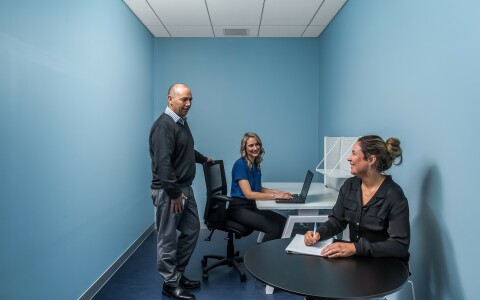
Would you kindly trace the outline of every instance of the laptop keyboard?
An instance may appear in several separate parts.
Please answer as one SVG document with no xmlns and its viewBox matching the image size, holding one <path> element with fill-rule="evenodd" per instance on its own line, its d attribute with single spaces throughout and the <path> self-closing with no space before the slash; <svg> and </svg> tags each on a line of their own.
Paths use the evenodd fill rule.
<svg viewBox="0 0 480 300">
<path fill-rule="evenodd" d="M 298 194 L 293 194 L 293 199 L 292 197 L 291 201 L 301 201 L 302 199 L 300 195 Z"/>
</svg>

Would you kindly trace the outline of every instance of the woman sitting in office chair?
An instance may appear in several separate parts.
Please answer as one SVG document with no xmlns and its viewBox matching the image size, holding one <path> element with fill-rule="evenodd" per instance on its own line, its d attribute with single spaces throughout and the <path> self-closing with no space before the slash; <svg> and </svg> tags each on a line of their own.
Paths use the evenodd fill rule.
<svg viewBox="0 0 480 300">
<path fill-rule="evenodd" d="M 328 258 L 347 257 L 353 255 L 379 257 L 398 257 L 408 266 L 410 237 L 409 208 L 407 200 L 400 186 L 393 181 L 391 176 L 383 174 L 394 164 L 399 165 L 402 161 L 402 150 L 400 146 L 400 141 L 396 138 L 390 138 L 385 142 L 380 136 L 370 135 L 361 137 L 354 145 L 348 160 L 351 166 L 351 173 L 354 177 L 347 179 L 340 189 L 337 201 L 327 222 L 321 225 L 316 233 L 309 231 L 305 234 L 304 242 L 307 246 L 315 244 L 317 241 L 327 239 L 340 233 L 349 225 L 350 235 L 350 242 L 334 242 L 323 249 L 321 254 Z"/>
<path fill-rule="evenodd" d="M 231 198 L 238 198 L 238 202 L 230 202 L 228 210 L 228 215 L 230 219 L 254 230 L 260 231 L 265 234 L 263 241 L 271 240 L 281 238 L 282 233 L 286 222 L 286 218 L 279 214 L 269 210 L 259 210 L 256 205 L 256 200 L 270 200 L 278 198 L 287 199 L 291 199 L 293 194 L 282 191 L 263 187 L 261 183 L 261 164 L 265 151 L 262 146 L 262 142 L 258 135 L 251 132 L 246 132 L 241 141 L 240 150 L 241 157 L 234 163 L 232 170 Z"/>
</svg>

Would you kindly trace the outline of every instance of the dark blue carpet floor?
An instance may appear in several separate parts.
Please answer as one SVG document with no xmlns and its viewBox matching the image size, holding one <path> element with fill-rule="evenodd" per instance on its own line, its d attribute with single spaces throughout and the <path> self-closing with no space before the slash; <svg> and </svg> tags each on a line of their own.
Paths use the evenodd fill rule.
<svg viewBox="0 0 480 300">
<path fill-rule="evenodd" d="M 201 289 L 193 290 L 197 300 L 210 299 L 266 299 L 273 300 L 288 299 L 299 300 L 304 298 L 300 296 L 277 290 L 271 295 L 265 295 L 265 286 L 246 271 L 247 277 L 246 282 L 241 282 L 238 274 L 233 267 L 223 266 L 210 271 L 208 280 L 203 280 L 201 262 L 203 255 L 208 254 L 226 255 L 226 236 L 224 232 L 216 231 L 210 242 L 204 241 L 210 232 L 202 228 L 196 249 L 191 259 L 185 275 L 189 278 L 195 280 L 202 280 Z M 147 300 L 170 299 L 161 293 L 163 284 L 163 280 L 156 270 L 156 245 L 155 234 L 152 233 L 96 295 L 92 300 Z M 257 233 L 253 233 L 249 236 L 235 241 L 235 249 L 240 251 L 242 257 L 247 249 L 256 244 Z M 209 264 L 216 260 L 209 260 Z"/>
</svg>

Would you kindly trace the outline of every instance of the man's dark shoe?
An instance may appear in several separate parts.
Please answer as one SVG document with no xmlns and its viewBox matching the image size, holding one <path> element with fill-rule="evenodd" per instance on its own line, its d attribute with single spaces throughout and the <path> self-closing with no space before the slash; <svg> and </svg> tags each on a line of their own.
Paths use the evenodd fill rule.
<svg viewBox="0 0 480 300">
<path fill-rule="evenodd" d="M 195 300 L 195 296 L 184 289 L 183 287 L 179 286 L 177 287 L 171 286 L 164 284 L 163 287 L 162 293 L 175 300 Z"/>
<path fill-rule="evenodd" d="M 185 289 L 190 289 L 199 288 L 200 286 L 200 281 L 194 281 L 190 280 L 184 276 L 183 275 L 180 279 L 179 283 L 181 287 L 182 287 Z"/>
</svg>

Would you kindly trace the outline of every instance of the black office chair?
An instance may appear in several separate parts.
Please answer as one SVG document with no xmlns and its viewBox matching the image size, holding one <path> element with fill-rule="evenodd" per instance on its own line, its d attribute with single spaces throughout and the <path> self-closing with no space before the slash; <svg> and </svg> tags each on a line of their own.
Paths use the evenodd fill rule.
<svg viewBox="0 0 480 300">
<path fill-rule="evenodd" d="M 227 256 L 211 255 L 204 256 L 201 262 L 203 267 L 203 278 L 208 280 L 208 271 L 222 265 L 234 266 L 236 270 L 240 273 L 240 278 L 241 282 L 246 282 L 246 276 L 240 264 L 243 260 L 243 257 L 240 257 L 238 252 L 235 253 L 234 246 L 234 236 L 238 239 L 246 236 L 252 233 L 252 230 L 238 223 L 228 219 L 227 212 L 227 203 L 235 200 L 227 196 L 227 186 L 223 162 L 222 160 L 217 160 L 213 163 L 205 163 L 203 167 L 204 171 L 207 193 L 206 205 L 204 215 L 204 223 L 211 232 L 205 241 L 210 241 L 214 231 L 217 230 L 223 231 L 228 233 L 227 238 Z M 220 260 L 207 267 L 207 261 L 212 258 Z"/>
</svg>

